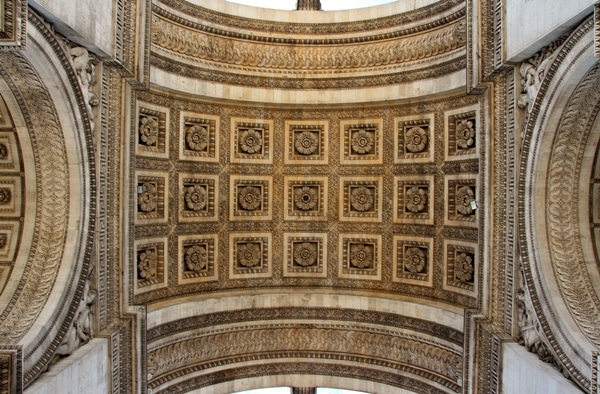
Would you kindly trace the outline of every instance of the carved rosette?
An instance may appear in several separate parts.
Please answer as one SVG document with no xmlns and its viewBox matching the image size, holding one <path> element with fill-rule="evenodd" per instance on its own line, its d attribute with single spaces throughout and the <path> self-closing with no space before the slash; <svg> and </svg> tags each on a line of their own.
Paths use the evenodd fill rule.
<svg viewBox="0 0 600 394">
<path fill-rule="evenodd" d="M 263 176 L 236 176 L 230 177 L 230 183 L 231 187 L 230 192 L 231 199 L 230 212 L 230 218 L 233 220 L 270 220 L 272 216 L 271 206 L 272 182 L 271 177 Z"/>
<path fill-rule="evenodd" d="M 271 233 L 230 233 L 230 259 L 229 276 L 233 279 L 262 278 L 270 277 L 272 270 L 270 261 L 271 251 Z"/>
</svg>

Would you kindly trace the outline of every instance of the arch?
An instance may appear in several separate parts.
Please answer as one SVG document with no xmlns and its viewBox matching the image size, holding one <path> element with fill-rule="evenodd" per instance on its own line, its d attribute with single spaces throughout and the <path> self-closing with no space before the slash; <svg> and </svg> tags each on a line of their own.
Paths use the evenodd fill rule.
<svg viewBox="0 0 600 394">
<path fill-rule="evenodd" d="M 591 20 L 587 19 L 560 47 L 548 68 L 531 108 L 525 130 L 521 163 L 521 174 L 519 182 L 519 213 L 520 228 L 519 241 L 526 286 L 532 298 L 534 309 L 540 324 L 539 333 L 550 345 L 556 358 L 566 373 L 585 389 L 589 388 L 591 353 L 599 347 L 600 303 L 589 276 L 582 250 L 590 247 L 589 234 L 582 236 L 580 222 L 581 206 L 586 205 L 586 192 L 579 189 L 585 172 L 588 184 L 592 161 L 587 161 L 586 168 L 581 167 L 587 144 L 596 145 L 589 137 L 600 106 L 599 86 L 600 76 L 597 62 L 593 57 Z"/>
<path fill-rule="evenodd" d="M 93 143 L 90 119 L 81 87 L 69 56 L 46 25 L 37 16 L 30 14 L 28 26 L 28 48 L 21 52 L 5 52 L 0 55 L 0 75 L 4 81 L 2 95 L 15 121 L 19 140 L 23 142 L 26 192 L 22 202 L 28 229 L 31 242 L 22 242 L 15 258 L 12 273 L 0 299 L 0 343 L 6 347 L 19 348 L 23 356 L 23 386 L 27 387 L 41 372 L 45 371 L 67 336 L 73 335 L 73 322 L 82 310 L 80 301 L 90 289 L 87 283 L 90 271 L 95 205 L 91 197 L 95 192 Z"/>
</svg>

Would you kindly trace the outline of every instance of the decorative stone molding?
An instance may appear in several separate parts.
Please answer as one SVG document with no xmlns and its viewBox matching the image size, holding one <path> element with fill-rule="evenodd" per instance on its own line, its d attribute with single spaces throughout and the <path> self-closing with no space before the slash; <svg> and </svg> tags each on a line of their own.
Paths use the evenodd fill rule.
<svg viewBox="0 0 600 394">
<path fill-rule="evenodd" d="M 136 141 L 136 155 L 160 158 L 169 158 L 169 145 L 170 133 L 168 129 L 170 122 L 169 109 L 164 107 L 158 106 L 149 103 L 137 102 L 137 116 L 134 121 L 133 132 L 137 136 Z"/>
<path fill-rule="evenodd" d="M 154 238 L 146 239 L 136 240 L 134 244 L 134 257 L 132 261 L 135 265 L 134 282 L 134 292 L 138 294 L 161 288 L 166 287 L 168 283 L 167 250 L 167 238 Z"/>
<path fill-rule="evenodd" d="M 174 17 L 165 11 L 153 14 L 152 25 L 152 35 L 153 51 L 178 57 L 189 63 L 192 59 L 219 67 L 251 68 L 264 71 L 291 70 L 308 71 L 319 70 L 362 69 L 406 63 L 446 54 L 464 46 L 465 20 L 456 20 L 442 27 L 425 32 L 416 36 L 397 33 L 384 41 L 374 37 L 368 40 L 373 42 L 354 44 L 353 40 L 346 41 L 323 39 L 297 39 L 279 38 L 277 46 L 267 37 L 245 35 L 236 40 L 229 38 L 237 34 L 208 27 L 187 20 L 185 25 L 173 22 Z M 207 28 L 211 34 L 207 34 Z"/>
<path fill-rule="evenodd" d="M 219 203 L 219 177 L 216 175 L 201 175 L 193 173 L 179 173 L 179 213 L 178 217 L 180 222 L 198 222 L 217 221 L 219 212 L 218 201 Z"/>
<path fill-rule="evenodd" d="M 177 260 L 178 284 L 187 284 L 218 280 L 219 268 L 219 260 L 218 235 L 185 235 L 178 237 L 178 258 Z"/>
<path fill-rule="evenodd" d="M 297 3 L 297 10 L 321 11 L 321 5 L 320 0 L 298 0 Z"/>
<path fill-rule="evenodd" d="M 230 163 L 253 163 L 272 164 L 273 160 L 272 152 L 273 148 L 273 121 L 269 120 L 232 118 L 231 123 L 231 130 Z"/>
<path fill-rule="evenodd" d="M 343 149 L 340 149 L 340 164 L 383 164 L 383 140 L 382 119 L 373 119 L 371 120 L 345 120 L 340 122 L 340 145 Z"/>
<path fill-rule="evenodd" d="M 229 271 L 229 275 L 230 279 L 270 278 L 272 274 L 272 260 L 271 262 L 272 237 L 271 233 L 231 233 L 229 247 L 230 252 Z"/>
<path fill-rule="evenodd" d="M 443 386 L 457 390 L 462 372 L 462 362 L 460 353 L 441 344 L 428 341 L 424 338 L 392 331 L 385 331 L 374 328 L 358 327 L 318 323 L 311 326 L 304 324 L 273 324 L 253 324 L 248 326 L 228 329 L 219 327 L 201 331 L 159 347 L 153 347 L 149 352 L 149 371 L 152 375 L 149 387 L 156 387 L 170 379 L 170 375 L 184 366 L 188 367 L 188 373 L 200 369 L 207 369 L 217 360 L 226 364 L 243 361 L 250 361 L 249 356 L 266 364 L 273 355 L 281 361 L 290 358 L 303 360 L 315 357 L 319 359 L 338 359 L 342 357 L 353 364 L 358 361 L 370 365 L 383 363 L 400 371 L 415 373 L 420 370 L 419 376 L 425 375 Z"/>
<path fill-rule="evenodd" d="M 230 220 L 272 220 L 272 197 L 273 193 L 272 180 L 270 177 L 260 176 L 250 176 L 232 175 L 230 178 L 230 211 L 229 216 Z"/>
<path fill-rule="evenodd" d="M 542 80 L 544 79 L 550 66 L 554 60 L 559 50 L 565 41 L 566 37 L 562 37 L 544 48 L 529 59 L 521 64 L 519 71 L 521 78 L 521 94 L 518 103 L 518 107 L 525 110 L 529 113 L 533 110 L 532 105 L 536 98 L 541 87 Z"/>
<path fill-rule="evenodd" d="M 311 233 L 307 234 L 297 233 L 284 233 L 284 256 L 283 277 L 302 277 L 327 278 L 327 234 L 323 233 Z"/>
<path fill-rule="evenodd" d="M 342 278 L 376 280 L 381 280 L 382 262 L 382 236 L 374 234 L 365 235 L 357 234 L 340 234 L 339 243 L 339 249 L 341 258 L 339 261 L 339 276 Z"/>
<path fill-rule="evenodd" d="M 74 352 L 75 350 L 89 342 L 94 336 L 94 320 L 93 305 L 96 301 L 97 291 L 91 288 L 92 270 L 88 274 L 83 291 L 83 295 L 79 303 L 72 325 L 60 345 L 56 351 L 56 356 L 67 356 Z"/>
<path fill-rule="evenodd" d="M 139 171 L 136 175 L 136 190 L 135 188 L 136 206 L 135 221 L 139 224 L 151 224 L 166 223 L 168 220 L 168 208 L 169 200 L 167 194 L 167 188 L 169 184 L 168 178 L 168 174 L 160 172 Z"/>
<path fill-rule="evenodd" d="M 394 161 L 399 164 L 408 163 L 434 162 L 434 157 L 435 141 L 434 136 L 435 130 L 434 113 L 420 115 L 413 115 L 405 117 L 398 117 L 394 119 Z"/>
<path fill-rule="evenodd" d="M 0 3 L 1 10 L 0 11 L 0 48 L 5 49 L 15 48 L 24 49 L 26 45 L 27 33 L 26 35 L 27 21 L 27 1 L 21 0 L 2 0 Z"/>
<path fill-rule="evenodd" d="M 398 223 L 434 224 L 435 190 L 435 183 L 433 174 L 420 177 L 413 175 L 411 176 L 394 176 L 394 221 Z"/>
<path fill-rule="evenodd" d="M 478 157 L 478 141 L 483 131 L 479 110 L 477 106 L 469 108 L 463 108 L 446 112 L 445 115 L 445 139 L 446 145 L 445 156 L 446 160 L 459 160 L 474 159 Z"/>
<path fill-rule="evenodd" d="M 454 224 L 463 226 L 476 227 L 478 224 L 478 213 L 479 199 L 478 180 L 475 174 L 465 174 L 461 175 L 447 175 L 445 180 L 446 188 L 445 192 L 446 202 L 446 209 L 444 218 L 444 222 L 450 225 Z"/>
<path fill-rule="evenodd" d="M 382 222 L 382 195 L 383 181 L 382 177 L 358 177 L 340 177 L 340 221 L 371 222 Z"/>
<path fill-rule="evenodd" d="M 0 394 L 6 394 L 19 393 L 23 391 L 22 372 L 22 359 L 23 355 L 22 347 L 16 345 L 14 346 L 0 345 Z"/>
<path fill-rule="evenodd" d="M 181 160 L 186 160 L 215 163 L 219 163 L 220 121 L 219 116 L 194 113 L 182 111 L 180 114 L 180 131 L 179 156 Z"/>
<path fill-rule="evenodd" d="M 306 179 L 306 177 L 288 176 L 284 177 L 284 190 L 286 191 L 284 220 L 297 220 L 310 221 L 317 220 L 322 221 L 328 219 L 328 177 L 316 176 Z"/>
<path fill-rule="evenodd" d="M 589 361 L 581 361 L 588 357 L 574 339 L 571 332 L 563 330 L 564 324 L 576 324 L 593 346 L 598 346 L 598 308 L 600 304 L 594 286 L 590 281 L 583 256 L 579 220 L 581 159 L 584 155 L 586 141 L 599 108 L 598 84 L 600 80 L 598 65 L 588 62 L 592 54 L 593 18 L 587 18 L 566 38 L 554 43 L 534 57 L 536 69 L 543 70 L 543 77 L 538 77 L 539 85 L 533 84 L 535 94 L 530 102 L 528 89 L 526 102 L 529 107 L 523 135 L 523 152 L 520 165 L 519 190 L 519 240 L 526 286 L 530 292 L 532 305 L 541 328 L 541 332 L 550 344 L 562 371 L 586 391 L 590 386 Z M 544 180 L 544 201 L 530 195 L 532 182 L 538 182 L 541 176 Z M 552 278 L 557 278 L 552 283 L 561 293 L 548 293 L 548 286 L 539 274 L 549 270 L 553 272 Z M 570 316 L 560 316 L 555 313 L 556 303 L 568 310 Z M 550 117 L 555 105 L 559 105 L 559 115 Z M 538 250 L 546 255 L 542 261 L 538 255 Z M 557 103 L 556 97 L 564 97 L 564 101 Z M 534 239 L 540 244 L 532 245 Z M 544 165 L 540 167 L 540 156 Z"/>
<path fill-rule="evenodd" d="M 431 287 L 433 286 L 434 252 L 434 238 L 428 238 L 401 236 L 394 236 L 393 241 L 393 280 L 397 282 L 413 284 Z"/>
<path fill-rule="evenodd" d="M 286 137 L 285 158 L 285 164 L 301 164 L 305 165 L 312 164 L 319 164 L 324 165 L 328 164 L 328 155 L 329 125 L 328 121 L 318 120 L 311 121 L 299 120 L 285 120 Z"/>
<path fill-rule="evenodd" d="M 479 265 L 478 258 L 479 252 L 476 244 L 461 241 L 449 240 L 444 240 L 444 268 L 445 272 L 442 286 L 446 289 L 465 294 L 473 297 L 477 297 L 477 293 L 479 278 Z"/>
</svg>

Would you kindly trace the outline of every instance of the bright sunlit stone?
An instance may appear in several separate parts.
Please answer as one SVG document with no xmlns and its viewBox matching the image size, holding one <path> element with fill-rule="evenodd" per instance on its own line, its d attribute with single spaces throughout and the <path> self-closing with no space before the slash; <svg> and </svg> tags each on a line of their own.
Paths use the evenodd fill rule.
<svg viewBox="0 0 600 394">
<path fill-rule="evenodd" d="M 321 0 L 322 10 L 327 11 L 362 8 L 394 2 L 399 0 Z M 297 2 L 296 0 L 281 0 L 277 1 L 269 0 L 227 0 L 235 3 L 265 8 L 288 10 L 295 10 Z"/>
</svg>

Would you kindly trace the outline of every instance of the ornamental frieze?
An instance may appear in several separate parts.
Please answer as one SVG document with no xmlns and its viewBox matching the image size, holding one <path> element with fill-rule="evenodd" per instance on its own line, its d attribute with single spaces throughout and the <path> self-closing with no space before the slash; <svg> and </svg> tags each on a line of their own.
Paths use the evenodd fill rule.
<svg viewBox="0 0 600 394">
<path fill-rule="evenodd" d="M 405 36 L 387 40 L 357 44 L 340 45 L 336 43 L 328 45 L 327 40 L 289 40 L 284 44 L 271 44 L 255 42 L 245 37 L 237 39 L 210 34 L 203 31 L 182 26 L 155 14 L 152 20 L 152 41 L 155 51 L 166 51 L 194 61 L 201 61 L 232 66 L 257 68 L 283 72 L 293 70 L 305 71 L 349 69 L 399 65 L 405 63 L 447 54 L 464 46 L 466 34 L 464 19 L 459 19 L 445 26 L 416 35 Z"/>
<path fill-rule="evenodd" d="M 257 356 L 264 352 L 305 352 L 323 354 L 360 354 L 364 356 L 363 360 L 369 360 L 373 363 L 379 363 L 375 360 L 388 360 L 405 365 L 409 365 L 417 370 L 425 370 L 443 377 L 442 384 L 452 386 L 459 384 L 462 374 L 462 354 L 443 345 L 430 343 L 426 340 L 408 335 L 397 335 L 387 332 L 378 332 L 374 330 L 361 330 L 325 325 L 321 327 L 306 327 L 301 325 L 292 327 L 254 327 L 233 331 L 217 331 L 171 343 L 148 352 L 148 372 L 155 379 L 187 366 L 210 362 L 216 360 L 235 359 L 239 356 L 253 354 Z"/>
</svg>

